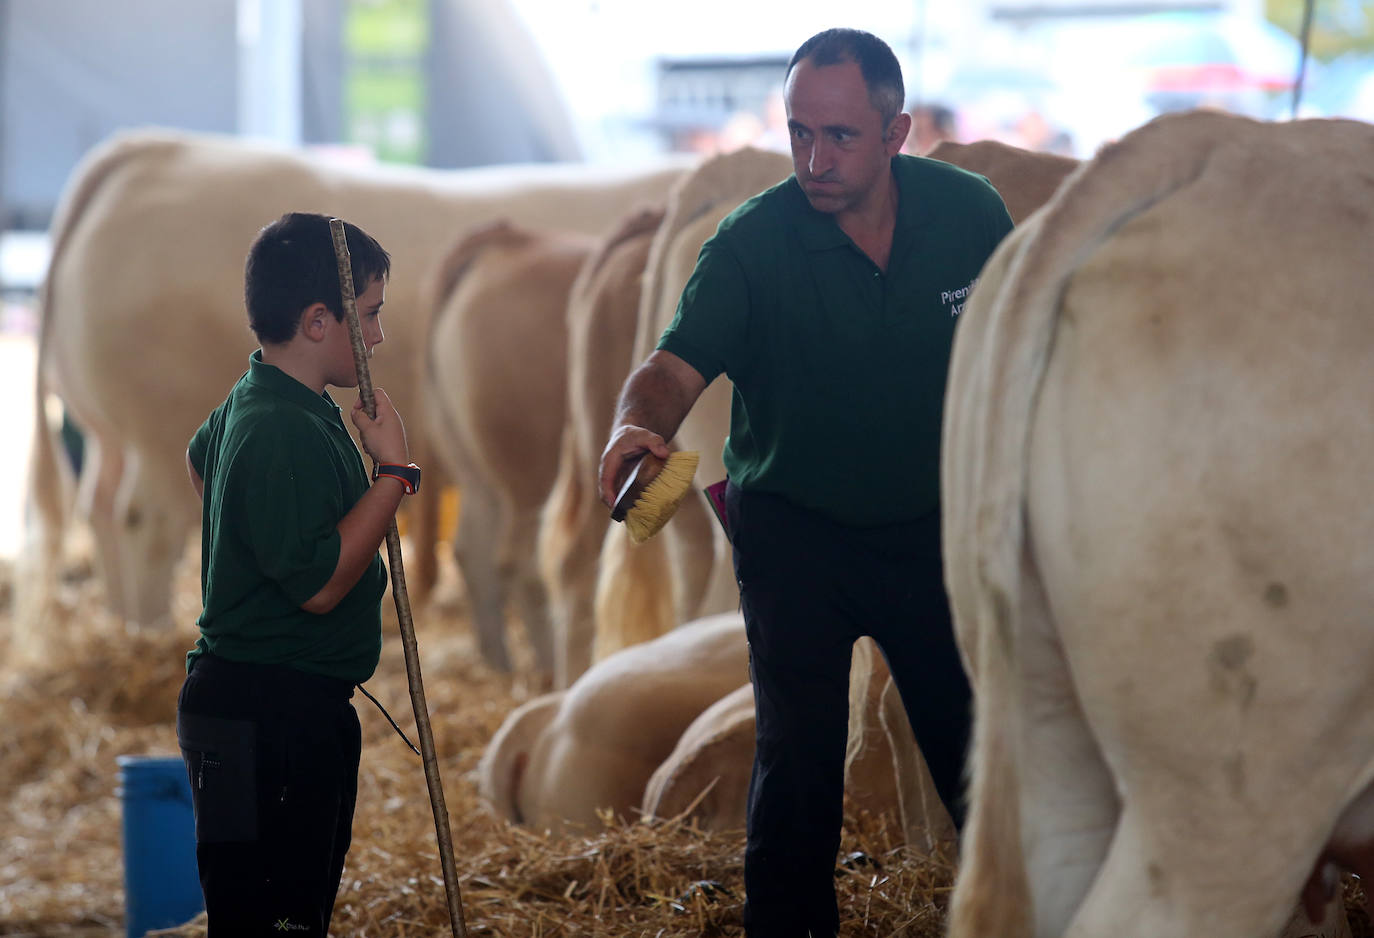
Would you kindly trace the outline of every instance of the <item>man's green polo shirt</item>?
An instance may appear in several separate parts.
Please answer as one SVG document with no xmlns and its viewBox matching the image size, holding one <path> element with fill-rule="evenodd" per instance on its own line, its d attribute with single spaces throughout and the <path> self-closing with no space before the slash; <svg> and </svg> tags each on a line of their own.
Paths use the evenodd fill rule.
<svg viewBox="0 0 1374 938">
<path fill-rule="evenodd" d="M 727 217 L 701 249 L 697 265 L 683 292 L 675 318 L 657 345 L 690 363 L 708 382 L 723 371 L 734 384 L 731 427 L 723 458 L 731 480 L 744 490 L 774 493 L 845 524 L 861 526 L 916 520 L 939 505 L 939 450 L 944 388 L 956 320 L 985 261 L 1013 225 L 1001 198 L 985 178 L 936 160 L 898 155 L 891 164 L 899 192 L 898 214 L 887 272 L 881 271 L 838 226 L 833 217 L 812 208 L 794 177 L 750 199 Z"/>
<path fill-rule="evenodd" d="M 358 683 L 373 675 L 381 650 L 381 598 L 387 580 L 379 552 L 353 589 L 328 613 L 315 615 L 300 608 L 332 577 L 341 550 L 337 524 L 369 487 L 362 460 L 330 396 L 316 393 L 279 369 L 262 361 L 260 349 L 251 356 L 249 370 L 195 434 L 189 446 L 190 460 L 204 481 L 201 578 L 204 609 L 198 623 L 202 634 L 188 657 L 188 668 L 203 651 L 237 661 L 285 665 Z"/>
</svg>

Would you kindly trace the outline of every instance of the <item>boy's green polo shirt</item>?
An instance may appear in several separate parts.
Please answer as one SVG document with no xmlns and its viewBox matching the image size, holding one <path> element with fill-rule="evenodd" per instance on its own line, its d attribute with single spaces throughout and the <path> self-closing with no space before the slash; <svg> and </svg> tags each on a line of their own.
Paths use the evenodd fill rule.
<svg viewBox="0 0 1374 938">
<path fill-rule="evenodd" d="M 260 350 L 251 357 L 249 370 L 191 439 L 189 459 L 204 481 L 201 582 L 204 610 L 198 622 L 202 634 L 188 657 L 188 668 L 205 650 L 231 660 L 288 666 L 357 683 L 367 680 L 377 667 L 381 645 L 381 598 L 387 580 L 380 552 L 351 591 L 328 613 L 315 615 L 300 608 L 332 577 L 341 550 L 337 524 L 369 487 L 362 460 L 337 407 L 326 393 L 319 395 L 274 366 L 263 363 Z"/>
<path fill-rule="evenodd" d="M 812 209 L 794 176 L 749 200 L 727 217 L 701 249 L 696 267 L 683 292 L 676 315 L 657 346 L 684 359 L 709 381 L 723 371 L 734 384 L 731 427 L 723 458 L 731 480 L 746 491 L 772 492 L 847 525 L 865 526 L 918 519 L 939 505 L 939 449 L 944 389 L 956 320 L 985 261 L 1013 225 L 1001 198 L 985 178 L 936 160 L 898 155 L 891 163 L 899 191 L 898 213 L 887 272 L 881 271 L 826 214 Z"/>
</svg>

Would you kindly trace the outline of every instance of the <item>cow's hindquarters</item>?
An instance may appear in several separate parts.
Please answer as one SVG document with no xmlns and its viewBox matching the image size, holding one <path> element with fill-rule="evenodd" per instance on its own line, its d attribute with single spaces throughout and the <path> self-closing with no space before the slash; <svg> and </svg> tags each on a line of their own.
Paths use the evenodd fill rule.
<svg viewBox="0 0 1374 938">
<path fill-rule="evenodd" d="M 1362 478 L 1374 455 L 1374 434 L 1360 415 L 1374 397 L 1374 344 L 1358 298 L 1374 288 L 1368 269 L 1337 249 L 1307 266 L 1282 262 L 1323 186 L 1314 179 L 1295 187 L 1288 203 L 1256 207 L 1254 197 L 1234 190 L 1252 153 L 1220 151 L 1197 183 L 1128 222 L 1078 270 L 1065 296 L 1032 427 L 1028 500 L 1035 554 L 1077 695 L 1124 800 L 1121 824 L 1103 869 L 1069 934 L 1276 934 L 1339 813 L 1369 781 L 1374 758 L 1374 691 L 1366 676 L 1374 660 L 1374 630 L 1369 629 L 1374 518 Z M 1239 229 L 1245 246 L 1196 258 L 1209 247 L 1234 242 Z"/>
</svg>

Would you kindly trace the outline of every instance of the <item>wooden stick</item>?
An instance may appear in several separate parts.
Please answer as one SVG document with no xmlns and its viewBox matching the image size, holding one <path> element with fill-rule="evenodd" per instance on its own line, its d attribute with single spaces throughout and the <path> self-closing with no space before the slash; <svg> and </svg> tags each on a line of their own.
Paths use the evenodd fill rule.
<svg viewBox="0 0 1374 938">
<path fill-rule="evenodd" d="M 450 825 L 425 698 L 417 645 L 404 574 L 398 528 L 393 518 L 386 537 L 393 592 L 403 644 L 408 682 L 433 814 L 453 934 L 461 938 L 467 935 L 463 917 L 460 886 L 457 878 Z M 343 221 L 332 217 L 329 222 L 336 257 L 343 305 L 349 327 L 359 391 L 366 414 L 375 419 L 376 403 L 357 311 L 350 256 Z"/>
</svg>

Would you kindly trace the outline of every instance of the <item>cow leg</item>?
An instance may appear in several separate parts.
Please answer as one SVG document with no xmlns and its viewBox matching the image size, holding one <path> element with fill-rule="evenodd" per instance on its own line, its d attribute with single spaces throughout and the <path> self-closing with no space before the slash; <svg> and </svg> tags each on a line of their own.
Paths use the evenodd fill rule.
<svg viewBox="0 0 1374 938">
<path fill-rule="evenodd" d="M 554 641 L 548 593 L 538 568 L 535 555 L 538 530 L 538 511 L 523 511 L 512 525 L 509 541 L 509 554 L 504 564 L 510 571 L 509 577 L 528 639 L 533 649 L 535 665 L 551 686 L 554 669 Z"/>
<path fill-rule="evenodd" d="M 1168 810 L 1147 797 L 1146 804 L 1127 804 L 1106 861 L 1065 937 L 1189 935 L 1205 935 L 1209 938 L 1254 938 L 1277 935 L 1294 910 L 1289 889 L 1257 889 L 1247 880 L 1240 889 L 1233 871 L 1272 854 L 1273 846 L 1263 835 L 1222 845 L 1208 831 L 1166 822 L 1165 818 L 1195 817 L 1190 811 L 1224 810 L 1223 806 L 1194 803 L 1182 814 L 1177 806 Z M 1217 870 L 1230 872 L 1218 878 Z"/>
<path fill-rule="evenodd" d="M 1037 937 L 1062 935 L 1090 888 L 1107 855 L 1120 813 L 1114 782 L 1080 706 L 1068 667 L 1033 565 L 1028 563 L 1021 588 L 1019 659 L 1020 670 L 1018 715 L 1022 744 L 1019 774 L 1022 840 Z"/>
<path fill-rule="evenodd" d="M 595 618 L 593 604 L 595 577 L 594 559 L 599 548 L 601 537 L 585 546 L 594 561 L 577 574 L 577 579 L 564 582 L 561 601 L 555 604 L 551 612 L 552 627 L 554 631 L 554 661 L 555 688 L 566 688 L 591 666 L 595 634 Z"/>
<path fill-rule="evenodd" d="M 560 470 L 553 489 L 541 512 L 537 537 L 539 568 L 547 589 L 554 640 L 554 686 L 561 689 L 569 686 L 591 665 L 594 636 L 594 616 L 592 606 L 597 560 L 606 524 L 604 512 L 587 480 L 594 479 L 595 468 L 586 468 L 579 462 L 573 424 L 565 429 L 560 452 Z"/>
<path fill-rule="evenodd" d="M 403 507 L 410 525 L 410 558 L 406 565 L 408 595 L 417 606 L 423 604 L 432 594 L 438 579 L 438 570 L 436 546 L 447 532 L 440 532 L 440 508 L 444 494 L 446 481 L 442 464 L 433 457 L 424 434 L 418 432 L 410 444 L 411 458 L 424 468 L 424 484 Z"/>
<path fill-rule="evenodd" d="M 704 608 L 703 603 L 710 583 L 714 558 L 712 525 L 716 524 L 702 497 L 693 493 L 683 501 L 669 526 L 662 534 L 674 571 L 674 594 L 677 605 L 677 621 L 684 622 L 705 615 L 729 610 L 725 609 Z"/>
<path fill-rule="evenodd" d="M 454 557 L 466 587 L 472 618 L 472 625 L 481 656 L 492 669 L 505 673 L 510 671 L 512 667 L 505 636 L 505 595 L 497 563 L 497 547 L 501 542 L 501 530 L 505 524 L 498 502 L 482 486 L 472 484 L 464 487 L 464 499 L 454 543 Z"/>
<path fill-rule="evenodd" d="M 186 547 L 190 524 L 182 509 L 191 488 L 184 472 L 171 475 L 156 470 L 179 463 L 141 458 L 137 452 L 130 451 L 125 461 L 125 469 L 115 504 L 115 516 L 120 536 L 121 579 L 125 590 L 125 619 L 132 624 L 160 628 L 171 628 L 171 601 L 174 570 Z"/>
<path fill-rule="evenodd" d="M 119 526 L 116 521 L 116 500 L 123 468 L 123 454 L 118 446 L 110 445 L 110 440 L 88 427 L 85 442 L 83 467 L 79 477 L 76 500 L 76 515 L 88 524 L 95 547 L 95 561 L 105 588 L 107 608 L 122 617 L 128 616 L 128 608 L 121 556 Z"/>
</svg>

